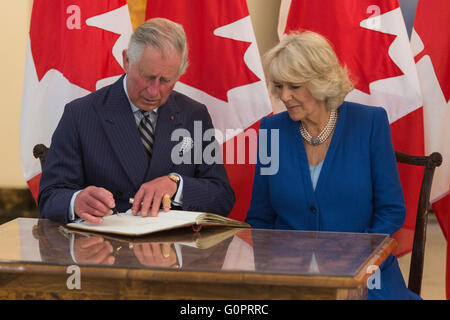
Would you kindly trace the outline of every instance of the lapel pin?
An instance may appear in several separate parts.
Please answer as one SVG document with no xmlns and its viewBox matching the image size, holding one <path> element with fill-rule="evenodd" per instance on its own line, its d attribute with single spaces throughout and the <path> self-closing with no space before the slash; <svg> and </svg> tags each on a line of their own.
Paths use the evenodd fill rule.
<svg viewBox="0 0 450 320">
<path fill-rule="evenodd" d="M 174 116 L 173 115 L 169 117 L 171 118 L 169 119 L 174 120 Z"/>
</svg>

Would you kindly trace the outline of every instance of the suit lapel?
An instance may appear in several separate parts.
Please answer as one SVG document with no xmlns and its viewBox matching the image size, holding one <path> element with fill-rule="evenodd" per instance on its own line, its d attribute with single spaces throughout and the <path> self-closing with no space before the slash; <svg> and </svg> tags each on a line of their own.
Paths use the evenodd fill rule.
<svg viewBox="0 0 450 320">
<path fill-rule="evenodd" d="M 114 154 L 104 156 L 116 157 L 129 177 L 137 190 L 143 182 L 148 166 L 148 158 L 144 150 L 138 131 L 135 119 L 123 87 L 123 76 L 109 88 L 110 91 L 103 103 L 97 107 L 97 111 L 101 120 L 106 135 L 113 150 Z"/>
</svg>

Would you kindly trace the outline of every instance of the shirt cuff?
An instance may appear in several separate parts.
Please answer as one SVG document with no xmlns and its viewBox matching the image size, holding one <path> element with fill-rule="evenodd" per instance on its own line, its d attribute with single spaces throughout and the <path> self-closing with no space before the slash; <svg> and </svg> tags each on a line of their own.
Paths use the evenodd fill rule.
<svg viewBox="0 0 450 320">
<path fill-rule="evenodd" d="M 178 261 L 177 259 L 180 268 L 182 267 L 183 263 L 182 258 L 182 254 L 180 244 L 174 243 L 174 246 L 177 257 Z"/>
<path fill-rule="evenodd" d="M 181 176 L 179 174 L 175 173 L 170 173 L 180 178 L 180 180 L 177 191 L 172 201 L 172 204 L 178 206 L 182 206 L 183 202 L 183 180 Z"/>
<path fill-rule="evenodd" d="M 76 220 L 76 218 L 74 210 L 74 202 L 76 198 L 76 196 L 83 190 L 78 190 L 80 191 L 75 192 L 72 197 L 71 200 L 69 210 L 69 222 L 72 222 Z"/>
<path fill-rule="evenodd" d="M 71 235 L 70 244 L 70 252 L 72 259 L 75 263 L 76 264 L 78 264 L 76 259 L 75 257 L 74 248 L 75 234 L 72 233 Z"/>
</svg>

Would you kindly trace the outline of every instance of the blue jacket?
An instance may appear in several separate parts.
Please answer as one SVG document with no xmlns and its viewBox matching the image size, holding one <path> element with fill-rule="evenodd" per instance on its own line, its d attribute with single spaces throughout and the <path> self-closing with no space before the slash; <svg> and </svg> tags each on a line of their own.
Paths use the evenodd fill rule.
<svg viewBox="0 0 450 320">
<path fill-rule="evenodd" d="M 261 120 L 260 130 L 268 130 L 270 144 L 271 129 L 279 129 L 279 171 L 273 175 L 261 175 L 262 164 L 258 160 L 255 170 L 251 204 L 245 220 L 255 228 L 307 230 L 345 232 L 380 233 L 392 235 L 402 226 L 406 215 L 406 211 L 386 112 L 383 108 L 366 106 L 345 101 L 339 108 L 339 118 L 314 192 L 309 171 L 309 164 L 297 121 L 293 121 L 286 111 Z M 395 258 L 391 255 L 381 268 L 383 276 L 383 267 L 394 264 L 400 287 L 406 288 Z M 382 298 L 403 298 L 402 293 L 392 294 Z"/>
</svg>

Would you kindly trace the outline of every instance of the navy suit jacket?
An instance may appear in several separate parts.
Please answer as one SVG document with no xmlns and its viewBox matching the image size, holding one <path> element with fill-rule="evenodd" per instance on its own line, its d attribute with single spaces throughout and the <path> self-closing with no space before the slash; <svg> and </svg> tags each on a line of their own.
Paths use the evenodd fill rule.
<svg viewBox="0 0 450 320">
<path fill-rule="evenodd" d="M 143 147 L 133 113 L 123 87 L 123 76 L 117 82 L 67 104 L 61 119 L 52 137 L 51 145 L 41 177 L 38 199 L 38 205 L 42 217 L 67 224 L 70 201 L 75 192 L 91 185 L 104 188 L 113 193 L 119 213 L 125 211 L 131 207 L 128 202 L 129 198 L 133 197 L 143 183 L 172 172 L 180 174 L 183 179 L 183 210 L 204 211 L 228 215 L 234 205 L 235 197 L 223 164 L 210 164 L 193 162 L 194 152 L 202 152 L 212 141 L 203 141 L 201 150 L 190 149 L 192 162 L 175 165 L 171 160 L 172 149 L 180 145 L 180 141 L 171 141 L 171 133 L 178 128 L 187 129 L 194 140 L 194 121 L 200 121 L 203 132 L 213 127 L 210 116 L 205 106 L 180 93 L 173 91 L 165 104 L 158 109 L 158 119 L 155 131 L 155 139 L 152 158 L 150 163 Z"/>
</svg>

